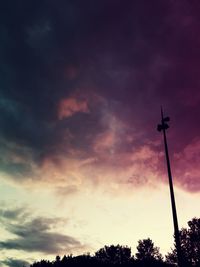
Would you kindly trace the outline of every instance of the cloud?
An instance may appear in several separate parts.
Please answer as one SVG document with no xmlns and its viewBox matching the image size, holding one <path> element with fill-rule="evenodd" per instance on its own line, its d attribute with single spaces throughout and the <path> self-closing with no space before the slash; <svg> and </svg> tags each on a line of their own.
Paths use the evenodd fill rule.
<svg viewBox="0 0 200 267">
<path fill-rule="evenodd" d="M 94 142 L 93 147 L 94 151 L 98 154 L 100 154 L 107 151 L 109 153 L 110 153 L 114 152 L 117 147 L 118 147 L 121 142 L 122 144 L 121 136 L 122 138 L 122 131 L 123 133 L 125 127 L 122 122 L 119 121 L 116 117 L 117 116 L 111 116 L 107 119 L 109 120 L 105 122 L 105 117 L 103 120 L 103 124 L 105 128 L 105 130 L 97 135 L 95 139 L 94 137 Z M 109 113 L 107 113 L 107 118 L 109 115 Z"/>
<path fill-rule="evenodd" d="M 200 133 L 200 128 L 196 121 L 198 110 L 199 67 L 198 10 L 196 2 L 192 4 L 178 1 L 161 2 L 157 0 L 150 4 L 142 1 L 138 4 L 128 0 L 125 5 L 118 1 L 96 1 L 95 6 L 88 1 L 83 3 L 79 0 L 72 3 L 63 1 L 58 3 L 49 2 L 46 9 L 43 1 L 36 3 L 32 0 L 29 4 L 23 0 L 21 9 L 16 3 L 12 8 L 5 2 L 0 12 L 2 20 L 1 34 L 2 38 L 0 46 L 3 56 L 0 65 L 2 72 L 1 78 L 0 103 L 0 148 L 2 152 L 0 156 L 0 171 L 18 184 L 30 183 L 40 186 L 41 181 L 47 185 L 53 181 L 58 188 L 68 188 L 82 184 L 82 181 L 95 179 L 95 168 L 101 176 L 107 176 L 106 171 L 115 179 L 115 169 L 126 169 L 131 182 L 138 175 L 141 164 L 133 162 L 134 153 L 139 157 L 138 152 L 150 142 L 156 139 L 155 127 L 159 114 L 159 107 L 161 103 L 170 111 L 177 125 L 173 129 L 173 153 L 183 151 L 185 146 Z M 151 173 L 158 168 L 159 162 L 152 160 L 145 170 L 145 177 L 150 166 Z M 162 149 L 157 147 L 154 152 Z M 23 21 L 17 18 L 24 17 Z M 151 20 L 151 24 L 145 23 Z"/>
<path fill-rule="evenodd" d="M 24 260 L 12 258 L 7 258 L 7 259 L 0 262 L 10 267 L 26 267 L 30 266 L 30 262 Z"/>
<path fill-rule="evenodd" d="M 70 253 L 75 250 L 78 250 L 84 248 L 80 241 L 73 237 L 65 234 L 59 233 L 57 229 L 61 226 L 66 223 L 66 219 L 60 218 L 50 218 L 40 217 L 32 218 L 30 215 L 25 217 L 23 215 L 24 211 L 22 208 L 21 210 L 17 209 L 7 210 L 5 209 L 1 214 L 1 218 L 4 218 L 1 222 L 6 231 L 16 236 L 15 238 L 11 238 L 0 242 L 0 249 L 17 250 L 31 252 L 38 252 L 48 254 L 64 253 L 65 252 Z M 21 219 L 22 215 L 24 220 Z"/>
<path fill-rule="evenodd" d="M 33 234 L 28 231 L 20 229 L 21 231 L 19 235 L 21 236 L 21 237 L 14 239 L 10 239 L 6 241 L 1 241 L 0 243 L 0 247 L 1 249 L 18 250 L 30 252 L 37 252 L 49 254 L 63 253 L 64 252 L 70 253 L 76 250 L 78 250 L 82 247 L 80 242 L 73 238 L 73 237 L 56 233 L 47 233 L 38 231 L 34 231 L 34 233 Z M 26 235 L 29 234 L 28 236 Z"/>
<path fill-rule="evenodd" d="M 198 162 L 200 161 L 200 142 L 199 138 L 198 138 L 194 140 L 189 144 L 185 146 L 184 150 L 179 153 L 175 153 L 174 158 L 174 175 L 176 179 L 176 183 L 182 188 L 187 191 L 194 192 L 199 192 L 200 188 L 200 183 L 199 178 L 200 174 L 200 170 Z"/>
<path fill-rule="evenodd" d="M 89 111 L 88 105 L 86 101 L 80 100 L 78 100 L 74 98 L 69 98 L 67 99 L 62 99 L 59 104 L 58 117 L 61 120 L 65 118 L 70 117 L 79 112 L 88 113 Z"/>
<path fill-rule="evenodd" d="M 18 207 L 19 208 L 14 208 L 10 209 L 2 208 L 0 210 L 0 220 L 6 220 L 4 221 L 8 220 L 11 221 L 20 220 L 24 220 L 25 217 L 30 215 L 26 208 Z"/>
<path fill-rule="evenodd" d="M 65 197 L 66 199 L 66 197 L 71 195 L 74 194 L 78 193 L 79 190 L 77 186 L 73 185 L 68 185 L 70 186 L 64 186 L 56 187 L 55 192 L 58 196 Z"/>
</svg>

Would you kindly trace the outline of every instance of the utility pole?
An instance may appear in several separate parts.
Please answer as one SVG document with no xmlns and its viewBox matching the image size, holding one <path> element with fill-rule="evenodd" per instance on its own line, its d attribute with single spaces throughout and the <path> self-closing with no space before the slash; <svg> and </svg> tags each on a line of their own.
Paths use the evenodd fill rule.
<svg viewBox="0 0 200 267">
<path fill-rule="evenodd" d="M 175 198 L 174 193 L 172 176 L 171 171 L 169 156 L 168 149 L 166 134 L 166 130 L 170 127 L 169 126 L 167 123 L 171 120 L 170 119 L 169 117 L 164 117 L 162 107 L 161 108 L 161 124 L 158 124 L 157 129 L 160 133 L 161 131 L 163 132 L 164 142 L 165 151 L 167 166 L 169 182 L 170 193 L 171 199 L 172 212 L 173 218 L 174 230 L 174 234 L 176 247 L 177 253 L 178 267 L 183 267 L 183 260 L 182 256 L 180 240 L 179 233 L 178 222 L 176 208 Z"/>
</svg>

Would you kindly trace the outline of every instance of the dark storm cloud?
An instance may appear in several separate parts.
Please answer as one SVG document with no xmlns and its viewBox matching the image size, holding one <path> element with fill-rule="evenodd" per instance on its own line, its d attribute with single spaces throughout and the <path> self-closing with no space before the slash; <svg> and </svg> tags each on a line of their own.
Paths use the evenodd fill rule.
<svg viewBox="0 0 200 267">
<path fill-rule="evenodd" d="M 14 239 L 9 239 L 6 241 L 1 241 L 0 244 L 0 248 L 3 249 L 19 250 L 31 252 L 41 252 L 49 254 L 53 254 L 66 251 L 71 252 L 75 249 L 77 249 L 81 248 L 81 246 L 80 242 L 73 238 L 73 237 L 56 233 L 43 233 L 35 231 L 34 234 L 28 236 L 28 239 L 27 236 L 27 230 L 23 231 L 19 234 L 24 236 Z"/>
<path fill-rule="evenodd" d="M 118 153 L 132 150 L 144 146 L 147 141 L 157 141 L 159 137 L 155 132 L 155 128 L 159 114 L 160 103 L 164 105 L 176 122 L 176 127 L 172 124 L 173 132 L 172 141 L 173 153 L 182 151 L 188 142 L 200 134 L 200 128 L 196 122 L 196 116 L 200 99 L 198 74 L 200 56 L 199 47 L 199 6 L 198 1 L 150 1 L 98 1 L 57 1 L 29 1 L 21 0 L 20 2 L 8 1 L 1 4 L 0 25 L 0 54 L 1 58 L 0 67 L 0 116 L 1 151 L 0 164 L 1 171 L 7 173 L 14 178 L 27 179 L 34 171 L 36 165 L 40 167 L 45 159 L 54 156 L 55 161 L 64 155 L 75 154 L 81 159 L 91 157 L 102 159 L 103 164 L 102 150 L 95 146 L 95 142 L 110 137 L 109 128 L 112 120 L 107 117 L 115 117 L 129 125 L 125 132 L 121 131 L 119 135 L 121 142 L 117 141 L 118 147 Z M 132 143 L 125 140 L 132 135 L 137 136 Z M 59 110 L 61 103 L 65 103 L 64 112 Z M 180 135 L 178 143 L 176 137 Z M 185 135 L 179 134 L 186 131 Z"/>
<path fill-rule="evenodd" d="M 5 209 L 1 208 L 0 211 L 0 217 L 2 221 L 2 219 L 5 220 L 10 220 L 10 221 L 14 220 L 15 222 L 15 220 L 24 219 L 25 216 L 29 215 L 29 214 L 25 208 L 21 208 L 22 207 L 18 208 L 10 209 Z"/>
<path fill-rule="evenodd" d="M 57 3 L 50 1 L 32 2 L 21 1 L 21 5 L 5 6 L 2 10 L 4 14 L 2 21 L 5 30 L 14 45 L 4 46 L 4 60 L 1 65 L 4 71 L 4 63 L 14 69 L 15 77 L 10 77 L 12 84 L 2 89 L 5 103 L 2 108 L 2 122 L 4 133 L 8 138 L 20 140 L 28 145 L 44 149 L 47 142 L 51 145 L 55 132 L 48 128 L 50 122 L 55 119 L 57 101 L 63 97 L 67 97 L 76 87 L 84 87 L 96 85 L 98 90 L 104 89 L 104 93 L 109 89 L 111 98 L 121 96 L 120 88 L 116 87 L 121 75 L 120 70 L 130 72 L 130 64 L 134 67 L 149 64 L 150 60 L 154 55 L 145 50 L 157 49 L 145 43 L 146 39 L 151 39 L 151 32 L 158 32 L 159 18 L 167 12 L 157 3 L 161 15 L 153 16 L 143 4 L 134 4 L 128 0 L 126 5 L 122 5 L 119 0 L 108 3 L 104 1 L 98 1 L 94 4 L 78 1 L 61 1 Z M 65 80 L 64 73 L 65 67 L 72 64 L 81 69 L 80 77 L 72 81 Z M 150 26 L 146 28 L 145 22 L 152 17 L 153 19 Z M 137 44 L 138 34 L 142 41 Z M 144 12 L 142 18 L 137 14 Z M 148 6 L 153 12 L 154 8 L 149 5 Z M 138 53 L 138 49 L 142 49 L 142 53 Z"/>
<path fill-rule="evenodd" d="M 30 266 L 30 262 L 22 260 L 12 258 L 8 258 L 5 260 L 0 262 L 10 267 L 19 267 L 26 266 Z"/>
<path fill-rule="evenodd" d="M 26 218 L 24 215 L 24 209 L 16 209 L 8 210 L 10 209 L 5 209 L 0 212 L 2 226 L 10 233 L 15 235 L 16 237 L 12 239 L 8 239 L 0 242 L 0 249 L 4 249 L 19 250 L 33 252 L 41 252 L 49 254 L 53 254 L 61 252 L 70 252 L 75 249 L 78 249 L 84 247 L 79 241 L 71 236 L 64 234 L 56 232 L 55 230 L 59 225 L 64 223 L 67 219 L 59 218 L 47 218 L 43 217 L 31 218 L 30 214 L 26 214 Z"/>
</svg>

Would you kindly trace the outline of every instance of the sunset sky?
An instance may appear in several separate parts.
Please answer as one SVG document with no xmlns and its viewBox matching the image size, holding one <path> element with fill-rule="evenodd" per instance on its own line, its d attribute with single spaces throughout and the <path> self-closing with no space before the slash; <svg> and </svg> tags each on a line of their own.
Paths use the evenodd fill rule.
<svg viewBox="0 0 200 267">
<path fill-rule="evenodd" d="M 164 106 L 164 112 L 171 118 L 170 127 L 167 132 L 180 228 L 186 227 L 189 220 L 200 215 L 200 34 L 200 4 L 198 0 L 97 0 L 93 1 L 85 0 L 7 0 L 0 3 L 0 180 L 0 266 L 9 266 L 16 267 L 22 261 L 31 263 L 36 260 L 45 259 L 54 260 L 56 255 L 93 253 L 105 245 L 118 244 L 130 246 L 134 255 L 138 239 L 151 238 L 164 256 L 173 246 L 173 226 L 162 134 L 156 131 L 160 118 L 160 106 Z"/>
</svg>

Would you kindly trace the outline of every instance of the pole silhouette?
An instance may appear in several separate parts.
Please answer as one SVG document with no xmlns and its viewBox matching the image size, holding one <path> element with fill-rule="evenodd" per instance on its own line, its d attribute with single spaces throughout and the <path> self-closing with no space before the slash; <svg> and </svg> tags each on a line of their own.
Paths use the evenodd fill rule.
<svg viewBox="0 0 200 267">
<path fill-rule="evenodd" d="M 178 266 L 180 267 L 184 267 L 183 264 L 183 260 L 182 256 L 180 240 L 179 233 L 178 221 L 177 216 L 175 199 L 173 185 L 172 175 L 171 171 L 169 155 L 168 150 L 168 146 L 167 142 L 166 131 L 169 127 L 170 126 L 166 123 L 170 121 L 170 118 L 168 117 L 164 117 L 162 107 L 161 108 L 161 124 L 158 124 L 157 129 L 160 133 L 162 130 L 163 134 L 165 151 L 167 166 L 169 182 L 170 193 L 172 210 L 173 219 L 174 229 L 174 234 L 176 247 L 177 253 Z"/>
</svg>

